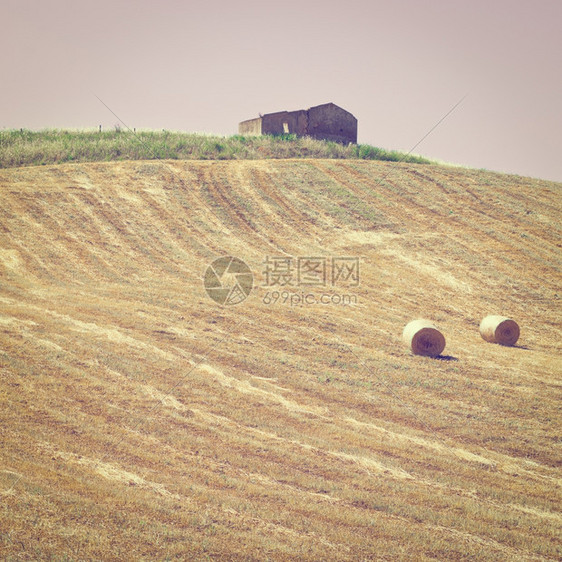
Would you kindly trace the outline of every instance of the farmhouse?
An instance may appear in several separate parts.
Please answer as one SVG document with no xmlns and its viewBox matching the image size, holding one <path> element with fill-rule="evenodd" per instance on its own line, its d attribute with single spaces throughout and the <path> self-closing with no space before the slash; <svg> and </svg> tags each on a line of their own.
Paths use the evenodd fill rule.
<svg viewBox="0 0 562 562">
<path fill-rule="evenodd" d="M 247 120 L 239 123 L 239 135 L 271 135 L 294 134 L 298 136 L 309 136 L 316 139 L 334 141 L 344 143 L 357 143 L 357 120 L 351 113 L 332 103 L 328 103 L 312 107 L 306 110 L 286 111 L 266 114 L 254 119 Z"/>
</svg>

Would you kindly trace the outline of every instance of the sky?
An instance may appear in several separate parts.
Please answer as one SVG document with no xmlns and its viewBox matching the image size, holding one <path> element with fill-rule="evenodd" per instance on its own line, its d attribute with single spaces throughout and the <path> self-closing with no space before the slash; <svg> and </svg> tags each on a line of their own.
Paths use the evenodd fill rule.
<svg viewBox="0 0 562 562">
<path fill-rule="evenodd" d="M 553 180 L 562 182 L 562 0 L 286 0 L 278 3 L 265 0 L 163 0 L 157 1 L 0 0 L 0 128 L 113 128 L 120 121 L 130 128 L 174 130 L 224 135 L 236 134 L 238 122 L 271 112 L 300 109 L 332 101 L 358 118 L 358 142 L 395 150 L 410 151 L 443 162 Z"/>
</svg>

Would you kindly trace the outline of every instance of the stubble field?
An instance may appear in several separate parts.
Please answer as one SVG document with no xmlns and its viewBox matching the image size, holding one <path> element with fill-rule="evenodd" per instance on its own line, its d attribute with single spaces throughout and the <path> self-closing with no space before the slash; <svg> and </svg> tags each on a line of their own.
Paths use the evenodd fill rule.
<svg viewBox="0 0 562 562">
<path fill-rule="evenodd" d="M 168 559 L 285 560 L 555 560 L 562 558 L 561 471 L 561 185 L 535 179 L 432 165 L 345 160 L 300 160 L 208 162 L 163 160 L 73 164 L 0 170 L 0 556 L 7 560 L 164 560 Z M 243 259 L 254 273 L 254 289 L 245 301 L 235 306 L 218 306 L 206 293 L 202 281 L 209 263 L 225 254 Z M 442 358 L 413 357 L 400 340 L 405 323 L 420 316 L 436 322 L 448 341 Z M 326 267 L 326 285 L 267 285 L 270 261 L 283 257 L 296 267 L 300 258 L 314 257 Z M 478 334 L 479 321 L 487 314 L 507 314 L 519 323 L 522 333 L 516 348 L 485 343 Z M 359 265 L 359 279 L 333 278 L 332 265 L 343 258 Z"/>
</svg>

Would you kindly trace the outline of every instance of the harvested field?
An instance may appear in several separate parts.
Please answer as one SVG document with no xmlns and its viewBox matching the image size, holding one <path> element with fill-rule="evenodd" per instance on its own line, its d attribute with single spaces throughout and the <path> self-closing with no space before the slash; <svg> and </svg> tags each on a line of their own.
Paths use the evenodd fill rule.
<svg viewBox="0 0 562 562">
<path fill-rule="evenodd" d="M 280 160 L 208 162 L 167 160 L 72 164 L 0 170 L 0 499 L 0 558 L 8 560 L 158 560 L 175 559 L 272 560 L 557 560 L 562 557 L 561 390 L 561 185 L 547 181 L 433 165 L 347 160 Z M 359 279 L 329 277 L 326 286 L 266 284 L 270 258 L 324 258 L 329 275 L 339 258 L 359 259 Z M 251 296 L 236 306 L 220 306 L 208 296 L 202 283 L 208 265 L 224 254 L 241 258 L 255 275 Z M 402 328 L 414 318 L 429 318 L 442 330 L 448 344 L 442 357 L 414 356 L 402 342 Z M 480 319 L 499 312 L 518 322 L 522 334 L 514 347 L 488 344 L 479 334 Z"/>
</svg>

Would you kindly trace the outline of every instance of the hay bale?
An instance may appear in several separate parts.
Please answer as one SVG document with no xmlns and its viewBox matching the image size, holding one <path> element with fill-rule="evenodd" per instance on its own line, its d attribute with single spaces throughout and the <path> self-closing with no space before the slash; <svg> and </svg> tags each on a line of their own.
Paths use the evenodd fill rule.
<svg viewBox="0 0 562 562">
<path fill-rule="evenodd" d="M 443 351 L 446 345 L 445 338 L 441 332 L 429 321 L 423 319 L 419 319 L 410 322 L 405 327 L 403 331 L 403 339 L 414 354 L 434 357 L 440 355 Z"/>
<path fill-rule="evenodd" d="M 511 346 L 515 344 L 519 338 L 520 332 L 518 324 L 509 318 L 497 315 L 489 315 L 482 320 L 479 328 L 482 338 L 488 342 L 497 343 L 506 346 Z"/>
</svg>

